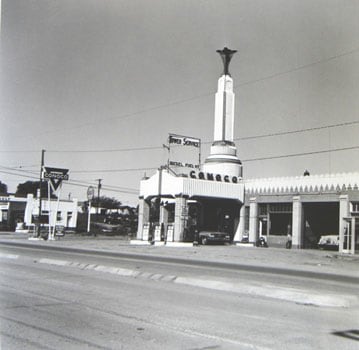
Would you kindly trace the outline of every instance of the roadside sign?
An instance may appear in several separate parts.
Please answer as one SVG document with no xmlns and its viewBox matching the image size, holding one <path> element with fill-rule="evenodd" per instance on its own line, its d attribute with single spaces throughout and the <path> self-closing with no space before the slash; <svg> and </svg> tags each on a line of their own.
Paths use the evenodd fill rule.
<svg viewBox="0 0 359 350">
<path fill-rule="evenodd" d="M 88 211 L 88 219 L 87 230 L 88 234 L 90 232 L 91 220 L 91 201 L 93 200 L 94 196 L 95 190 L 93 186 L 89 186 L 87 190 L 87 197 L 89 202 Z"/>
<path fill-rule="evenodd" d="M 68 173 L 69 169 L 65 169 L 49 167 L 44 167 L 44 178 L 50 181 L 50 183 L 54 191 L 56 191 L 58 187 L 59 187 L 63 180 L 67 180 L 70 178 L 69 177 Z"/>
<path fill-rule="evenodd" d="M 94 187 L 93 186 L 89 186 L 87 190 L 87 197 L 89 201 L 92 201 L 94 197 L 95 191 Z"/>
</svg>

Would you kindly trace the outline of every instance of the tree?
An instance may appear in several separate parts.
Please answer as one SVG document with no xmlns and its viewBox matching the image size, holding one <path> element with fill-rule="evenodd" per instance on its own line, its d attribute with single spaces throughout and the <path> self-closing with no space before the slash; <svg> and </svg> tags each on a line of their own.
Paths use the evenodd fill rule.
<svg viewBox="0 0 359 350">
<path fill-rule="evenodd" d="M 27 182 L 18 185 L 16 191 L 15 196 L 22 197 L 26 197 L 28 193 L 29 194 L 33 194 L 35 198 L 36 197 L 38 189 L 40 188 L 40 181 L 25 181 Z M 41 190 L 41 194 L 42 198 L 48 198 L 48 185 L 45 180 L 42 183 Z M 57 197 L 53 192 L 52 188 L 50 186 L 50 194 L 51 198 L 57 198 Z"/>
<path fill-rule="evenodd" d="M 107 197 L 105 196 L 100 196 L 99 200 L 96 196 L 91 202 L 92 207 L 96 207 L 108 209 L 119 209 L 121 206 L 121 202 L 117 200 L 114 198 Z M 88 204 L 88 201 L 84 202 L 84 204 L 87 208 Z"/>
<path fill-rule="evenodd" d="M 0 194 L 3 195 L 7 195 L 8 193 L 8 189 L 6 184 L 1 182 L 0 180 Z"/>
</svg>

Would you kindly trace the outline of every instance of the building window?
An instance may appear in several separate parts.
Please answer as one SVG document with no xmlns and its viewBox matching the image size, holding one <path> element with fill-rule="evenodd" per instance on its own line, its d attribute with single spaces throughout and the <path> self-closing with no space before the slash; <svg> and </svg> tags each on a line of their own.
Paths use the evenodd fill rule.
<svg viewBox="0 0 359 350">
<path fill-rule="evenodd" d="M 355 213 L 359 213 L 359 202 L 352 202 L 352 212 Z"/>
<path fill-rule="evenodd" d="M 268 213 L 268 205 L 266 204 L 259 204 L 259 215 L 262 216 L 266 216 Z"/>
<path fill-rule="evenodd" d="M 168 223 L 174 223 L 175 219 L 175 215 L 174 204 L 170 210 L 169 209 L 168 218 Z"/>
<path fill-rule="evenodd" d="M 61 211 L 58 211 L 57 214 L 56 219 L 57 221 L 61 221 L 62 220 Z"/>
<path fill-rule="evenodd" d="M 42 210 L 41 212 L 41 216 L 42 218 L 40 219 L 41 223 L 47 223 L 48 225 L 50 218 L 50 214 L 48 210 Z"/>
<path fill-rule="evenodd" d="M 245 208 L 245 231 L 249 232 L 249 220 L 250 208 L 251 207 L 247 206 Z"/>
<path fill-rule="evenodd" d="M 72 212 L 68 212 L 67 215 L 67 223 L 69 223 L 72 218 L 73 214 Z"/>
<path fill-rule="evenodd" d="M 290 203 L 271 203 L 269 207 L 269 211 L 272 213 L 292 213 L 292 204 Z"/>
</svg>

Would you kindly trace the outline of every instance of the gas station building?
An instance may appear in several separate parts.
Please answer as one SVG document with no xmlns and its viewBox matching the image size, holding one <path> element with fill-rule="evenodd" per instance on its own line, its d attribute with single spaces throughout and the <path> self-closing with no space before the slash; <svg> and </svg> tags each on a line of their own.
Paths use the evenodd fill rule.
<svg viewBox="0 0 359 350">
<path fill-rule="evenodd" d="M 224 232 L 229 235 L 232 243 L 255 244 L 260 237 L 264 237 L 270 246 L 284 247 L 290 233 L 293 248 L 306 249 L 317 248 L 320 237 L 325 236 L 335 237 L 339 246 L 339 252 L 354 253 L 359 244 L 359 173 L 351 173 L 312 175 L 306 170 L 302 176 L 249 179 L 243 177 L 242 163 L 237 156 L 237 149 L 233 141 L 234 111 L 234 103 L 233 80 L 228 71 L 229 62 L 236 51 L 225 48 L 217 51 L 224 62 L 224 71 L 218 82 L 218 88 L 215 96 L 214 139 L 208 156 L 198 170 L 192 170 L 187 174 L 176 174 L 167 166 L 162 166 L 152 177 L 143 179 L 140 184 L 138 229 L 137 234 L 137 241 L 170 244 L 174 242 L 194 242 L 194 232 L 203 231 Z M 182 137 L 177 139 L 177 143 L 181 144 Z"/>
</svg>

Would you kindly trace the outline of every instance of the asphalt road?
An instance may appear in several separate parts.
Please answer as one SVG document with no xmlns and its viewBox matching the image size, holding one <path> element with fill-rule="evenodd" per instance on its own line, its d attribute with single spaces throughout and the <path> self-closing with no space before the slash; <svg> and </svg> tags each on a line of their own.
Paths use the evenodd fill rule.
<svg viewBox="0 0 359 350">
<path fill-rule="evenodd" d="M 358 284 L 354 280 L 318 279 L 313 275 L 277 274 L 275 270 L 262 272 L 228 268 L 223 265 L 186 263 L 178 261 L 149 259 L 145 260 L 126 257 L 87 254 L 22 247 L 0 246 L 0 315 L 1 349 L 266 349 L 356 349 L 359 344 L 359 324 Z"/>
</svg>

